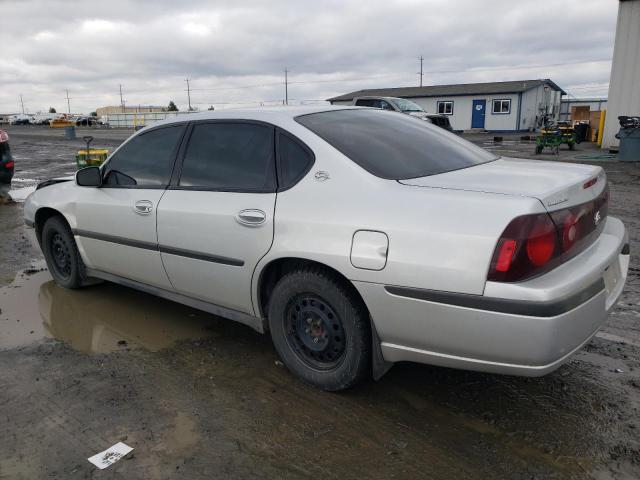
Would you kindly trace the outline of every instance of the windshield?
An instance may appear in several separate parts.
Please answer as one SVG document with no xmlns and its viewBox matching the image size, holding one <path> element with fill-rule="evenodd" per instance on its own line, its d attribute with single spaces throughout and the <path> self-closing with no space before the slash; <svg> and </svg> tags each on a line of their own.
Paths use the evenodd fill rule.
<svg viewBox="0 0 640 480">
<path fill-rule="evenodd" d="M 295 120 L 322 138 L 346 156 L 372 174 L 382 178 L 399 180 L 433 175 L 469 167 L 498 159 L 495 155 L 449 132 L 430 123 L 403 114 L 370 109 L 344 109 L 346 110 L 329 111 L 298 116 Z"/>
<path fill-rule="evenodd" d="M 395 103 L 400 110 L 404 112 L 420 112 L 424 111 L 420 106 L 413 102 L 409 100 L 399 98 L 394 100 Z"/>
</svg>

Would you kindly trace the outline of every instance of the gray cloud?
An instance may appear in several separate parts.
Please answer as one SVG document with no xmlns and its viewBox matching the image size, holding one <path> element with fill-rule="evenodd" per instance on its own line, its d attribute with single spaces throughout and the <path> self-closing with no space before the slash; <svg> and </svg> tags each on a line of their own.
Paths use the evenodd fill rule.
<svg viewBox="0 0 640 480">
<path fill-rule="evenodd" d="M 192 102 L 205 109 L 210 103 L 221 107 L 264 101 L 282 101 L 284 66 L 290 68 L 290 97 L 297 101 L 314 101 L 361 88 L 416 85 L 419 54 L 425 57 L 425 84 L 458 83 L 550 77 L 575 96 L 606 95 L 614 37 L 617 2 L 597 0 L 563 0 L 551 7 L 564 13 L 557 17 L 539 2 L 457 0 L 263 1 L 113 1 L 107 2 L 22 0 L 3 2 L 0 23 L 0 44 L 3 48 L 0 72 L 0 112 L 11 112 L 19 110 L 19 94 L 23 93 L 27 109 L 32 112 L 54 106 L 60 111 L 66 110 L 65 89 L 70 91 L 72 110 L 88 112 L 102 105 L 119 104 L 118 85 L 123 84 L 127 104 L 166 104 L 172 98 L 182 109 L 186 107 L 185 77 L 192 78 Z"/>
</svg>

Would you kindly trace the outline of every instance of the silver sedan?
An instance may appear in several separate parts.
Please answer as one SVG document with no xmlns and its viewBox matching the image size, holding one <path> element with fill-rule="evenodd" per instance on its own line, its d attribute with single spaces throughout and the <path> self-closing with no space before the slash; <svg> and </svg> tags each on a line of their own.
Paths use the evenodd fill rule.
<svg viewBox="0 0 640 480">
<path fill-rule="evenodd" d="M 407 361 L 506 374 L 540 376 L 557 368 L 594 336 L 622 291 L 629 263 L 628 235 L 622 222 L 608 215 L 609 192 L 604 171 L 596 166 L 500 158 L 442 129 L 402 114 L 363 108 L 316 107 L 221 111 L 190 115 L 159 122 L 136 133 L 112 154 L 104 165 L 79 170 L 74 177 L 44 181 L 25 203 L 25 221 L 32 236 L 42 249 L 53 277 L 62 287 L 79 288 L 100 279 L 120 283 L 249 325 L 259 332 L 269 331 L 283 363 L 301 379 L 326 390 L 342 390 L 369 376 L 379 378 L 394 362 Z"/>
</svg>

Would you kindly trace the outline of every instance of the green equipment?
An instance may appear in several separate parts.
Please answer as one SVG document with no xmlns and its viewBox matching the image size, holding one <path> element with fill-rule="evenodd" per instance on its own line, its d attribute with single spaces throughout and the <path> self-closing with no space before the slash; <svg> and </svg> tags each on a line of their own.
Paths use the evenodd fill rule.
<svg viewBox="0 0 640 480">
<path fill-rule="evenodd" d="M 543 127 L 540 131 L 540 135 L 536 136 L 536 142 L 535 153 L 538 154 L 542 153 L 543 149 L 546 147 L 551 149 L 553 153 L 558 154 L 558 150 L 560 145 L 564 144 L 568 145 L 569 150 L 575 150 L 575 144 L 580 143 L 580 140 L 572 126 L 567 122 L 559 122 L 555 124 L 552 122 L 545 122 Z"/>
<path fill-rule="evenodd" d="M 92 136 L 86 136 L 82 138 L 86 143 L 86 149 L 78 150 L 76 156 L 76 164 L 79 169 L 90 166 L 100 166 L 107 158 L 109 153 L 109 149 L 100 149 L 90 148 L 90 144 L 94 137 Z"/>
</svg>

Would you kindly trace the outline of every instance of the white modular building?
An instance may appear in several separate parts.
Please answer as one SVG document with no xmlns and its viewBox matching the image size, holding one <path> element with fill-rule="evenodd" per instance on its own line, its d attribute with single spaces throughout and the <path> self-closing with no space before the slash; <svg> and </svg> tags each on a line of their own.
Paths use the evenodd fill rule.
<svg viewBox="0 0 640 480">
<path fill-rule="evenodd" d="M 371 89 L 361 90 L 327 99 L 332 105 L 351 105 L 354 98 L 361 96 L 382 96 L 406 98 L 416 103 L 429 113 L 436 113 L 449 116 L 452 127 L 456 130 L 521 131 L 532 131 L 541 126 L 545 116 L 555 120 L 559 119 L 561 99 L 567 93 L 549 79 L 498 82 L 410 87 Z"/>
</svg>

